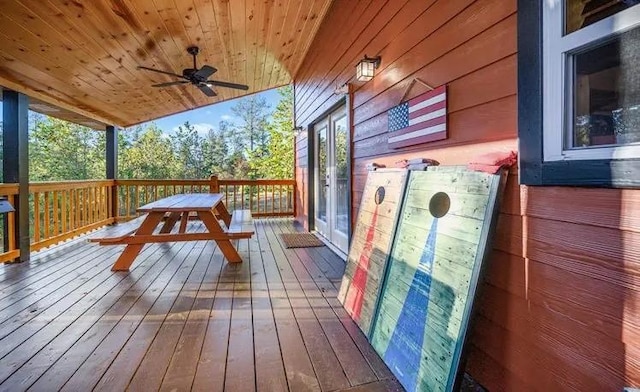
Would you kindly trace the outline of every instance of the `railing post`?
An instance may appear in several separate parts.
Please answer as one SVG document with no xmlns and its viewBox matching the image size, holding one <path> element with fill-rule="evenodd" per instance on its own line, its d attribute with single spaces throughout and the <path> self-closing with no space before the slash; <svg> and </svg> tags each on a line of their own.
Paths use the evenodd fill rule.
<svg viewBox="0 0 640 392">
<path fill-rule="evenodd" d="M 219 193 L 220 189 L 219 188 L 218 176 L 216 175 L 211 175 L 210 178 L 210 193 Z"/>
<path fill-rule="evenodd" d="M 112 185 L 110 188 L 110 199 L 111 197 L 108 214 L 108 218 L 113 218 L 115 223 L 119 214 L 118 207 L 118 192 L 116 178 L 117 180 L 118 164 L 118 131 L 116 127 L 111 125 L 106 127 L 106 179 L 112 180 Z"/>
<path fill-rule="evenodd" d="M 298 215 L 298 205 L 297 192 L 298 194 L 297 184 L 294 178 L 294 182 L 292 187 L 293 195 L 293 215 L 294 219 L 296 219 Z"/>
<path fill-rule="evenodd" d="M 13 237 L 15 249 L 20 249 L 19 262 L 30 261 L 29 196 L 29 172 L 28 149 L 28 112 L 29 100 L 27 96 L 21 93 L 4 89 L 3 95 L 3 181 L 7 183 L 19 183 L 19 192 L 14 203 L 15 212 L 14 217 L 15 236 Z M 9 248 L 8 243 L 10 235 L 5 235 L 5 249 Z M 5 218 L 4 231 L 8 233 L 9 225 Z"/>
</svg>

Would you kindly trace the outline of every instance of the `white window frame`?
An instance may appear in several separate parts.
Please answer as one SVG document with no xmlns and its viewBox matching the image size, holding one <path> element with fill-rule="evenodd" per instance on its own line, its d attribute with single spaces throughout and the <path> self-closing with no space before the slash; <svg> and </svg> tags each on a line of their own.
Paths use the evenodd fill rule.
<svg viewBox="0 0 640 392">
<path fill-rule="evenodd" d="M 573 77 L 571 69 L 568 65 L 572 58 L 571 54 L 594 43 L 640 26 L 640 5 L 636 5 L 607 18 L 571 33 L 563 36 L 565 23 L 564 12 L 564 0 L 543 0 L 543 151 L 544 161 L 586 160 L 605 159 L 624 159 L 640 157 L 640 145 L 610 146 L 596 146 L 584 148 L 568 149 L 566 145 L 567 131 L 572 126 L 573 116 L 573 104 L 569 100 L 573 98 L 571 81 Z"/>
</svg>

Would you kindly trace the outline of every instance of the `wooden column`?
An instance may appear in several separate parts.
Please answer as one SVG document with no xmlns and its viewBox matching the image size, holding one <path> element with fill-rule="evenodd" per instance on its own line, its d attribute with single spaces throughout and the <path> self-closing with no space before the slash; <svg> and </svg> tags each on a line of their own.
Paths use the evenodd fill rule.
<svg viewBox="0 0 640 392">
<path fill-rule="evenodd" d="M 115 181 L 117 179 L 118 165 L 118 129 L 114 126 L 106 126 L 106 153 L 105 157 L 106 161 L 106 179 L 110 180 L 114 180 L 114 183 L 110 191 L 110 213 L 109 217 L 118 218 L 118 195 L 117 188 Z"/>
<path fill-rule="evenodd" d="M 28 109 L 29 101 L 27 95 L 9 90 L 3 90 L 3 183 L 19 183 L 19 193 L 15 201 L 14 226 L 16 230 L 15 241 L 15 248 L 20 250 L 20 256 L 19 261 L 29 261 L 30 257 L 29 210 L 29 172 L 28 149 Z M 5 235 L 5 248 L 8 247 L 8 236 Z M 5 219 L 5 234 L 8 228 L 8 223 Z"/>
</svg>

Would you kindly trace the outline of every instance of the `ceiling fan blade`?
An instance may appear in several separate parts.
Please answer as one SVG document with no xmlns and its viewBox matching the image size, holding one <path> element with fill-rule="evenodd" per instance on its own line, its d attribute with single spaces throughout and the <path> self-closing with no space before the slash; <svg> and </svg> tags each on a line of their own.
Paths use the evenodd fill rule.
<svg viewBox="0 0 640 392">
<path fill-rule="evenodd" d="M 169 82 L 157 84 L 152 85 L 152 87 L 165 87 L 184 84 L 190 83 L 187 81 L 175 81 L 173 82 Z"/>
<path fill-rule="evenodd" d="M 243 90 L 247 90 L 250 88 L 246 85 L 239 84 L 227 82 L 220 81 L 210 80 L 205 83 L 207 83 L 211 85 L 230 88 Z"/>
<path fill-rule="evenodd" d="M 194 73 L 194 77 L 195 77 L 201 80 L 205 80 L 210 76 L 217 72 L 217 69 L 213 67 L 206 65 L 204 65 L 204 66 Z"/>
<path fill-rule="evenodd" d="M 152 71 L 153 72 L 160 73 L 176 77 L 183 79 L 187 79 L 184 76 L 173 73 L 172 72 L 164 71 L 152 68 L 142 66 L 138 66 L 137 69 L 142 70 Z"/>
<path fill-rule="evenodd" d="M 203 93 L 209 97 L 213 97 L 217 96 L 217 95 L 214 90 L 211 89 L 207 84 L 201 83 L 196 86 L 203 92 Z"/>
</svg>

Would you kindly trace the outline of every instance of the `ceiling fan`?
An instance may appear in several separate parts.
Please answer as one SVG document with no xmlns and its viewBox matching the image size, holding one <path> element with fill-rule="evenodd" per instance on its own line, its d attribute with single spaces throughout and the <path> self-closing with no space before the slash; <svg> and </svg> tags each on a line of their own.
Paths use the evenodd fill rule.
<svg viewBox="0 0 640 392">
<path fill-rule="evenodd" d="M 187 47 L 187 52 L 193 56 L 193 68 L 187 68 L 183 70 L 181 75 L 175 73 L 142 66 L 136 67 L 139 69 L 160 73 L 182 79 L 177 81 L 155 84 L 151 86 L 160 88 L 177 85 L 187 84 L 191 83 L 197 87 L 206 95 L 210 97 L 214 97 L 218 94 L 211 87 L 216 86 L 243 90 L 247 90 L 250 88 L 246 85 L 207 79 L 216 72 L 216 68 L 208 65 L 204 65 L 198 69 L 195 61 L 200 49 L 196 46 Z"/>
</svg>

